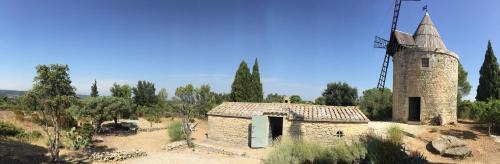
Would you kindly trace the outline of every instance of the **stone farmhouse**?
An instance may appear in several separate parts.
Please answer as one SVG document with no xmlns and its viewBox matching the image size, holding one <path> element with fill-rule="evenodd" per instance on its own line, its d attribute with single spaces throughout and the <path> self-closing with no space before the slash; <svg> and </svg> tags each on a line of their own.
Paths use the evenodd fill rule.
<svg viewBox="0 0 500 164">
<path fill-rule="evenodd" d="M 239 145 L 255 147 L 265 147 L 272 144 L 273 140 L 280 136 L 298 136 L 323 143 L 331 144 L 340 139 L 355 139 L 367 132 L 369 119 L 355 106 L 332 106 L 301 104 L 279 103 L 257 103 L 235 102 L 225 102 L 208 112 L 208 139 L 215 141 L 219 141 Z"/>
</svg>

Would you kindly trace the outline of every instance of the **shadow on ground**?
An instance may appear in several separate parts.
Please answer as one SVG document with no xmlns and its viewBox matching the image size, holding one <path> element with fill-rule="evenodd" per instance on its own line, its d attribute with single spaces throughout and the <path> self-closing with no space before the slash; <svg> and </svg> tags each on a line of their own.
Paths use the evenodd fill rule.
<svg viewBox="0 0 500 164">
<path fill-rule="evenodd" d="M 466 139 L 477 140 L 479 138 L 478 135 L 473 132 L 469 130 L 463 130 L 453 129 L 449 129 L 447 130 L 441 130 L 440 133 L 444 135 L 448 135 L 456 137 L 462 139 Z"/>
<path fill-rule="evenodd" d="M 45 148 L 40 146 L 34 145 L 27 143 L 9 139 L 0 139 L 0 163 L 40 163 L 45 162 L 49 160 L 49 157 L 45 156 L 45 154 L 49 151 Z"/>
</svg>

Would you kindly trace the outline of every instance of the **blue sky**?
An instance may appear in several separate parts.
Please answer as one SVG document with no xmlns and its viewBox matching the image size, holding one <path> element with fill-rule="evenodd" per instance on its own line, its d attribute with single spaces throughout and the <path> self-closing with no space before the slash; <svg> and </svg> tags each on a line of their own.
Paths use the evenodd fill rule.
<svg viewBox="0 0 500 164">
<path fill-rule="evenodd" d="M 298 94 L 308 100 L 313 100 L 320 95 L 328 82 L 342 81 L 347 82 L 362 91 L 376 86 L 385 50 L 372 48 L 374 35 L 388 37 L 394 0 L 312 0 L 308 1 L 248 0 L 100 0 L 2 0 L 0 6 L 0 89 L 26 90 L 31 87 L 36 65 L 54 63 L 69 64 L 71 77 L 78 93 L 88 94 L 93 80 L 97 78 L 99 90 L 104 95 L 109 94 L 109 88 L 114 82 L 135 85 L 138 80 L 147 80 L 155 83 L 157 88 L 166 88 L 171 96 L 177 86 L 192 83 L 196 85 L 210 84 L 213 90 L 219 92 L 229 92 L 235 72 L 241 60 L 245 60 L 252 65 L 255 58 L 259 59 L 261 75 L 265 93 Z M 424 0 L 420 2 L 403 2 L 398 29 L 412 34 L 424 13 L 421 7 L 428 5 L 430 15 L 448 48 L 458 54 L 469 75 L 473 88 L 468 98 L 474 98 L 479 76 L 479 69 L 483 61 L 488 40 L 492 40 L 494 50 L 500 54 L 500 0 L 471 1 L 467 0 Z M 392 88 L 392 70 L 386 84 Z"/>
</svg>

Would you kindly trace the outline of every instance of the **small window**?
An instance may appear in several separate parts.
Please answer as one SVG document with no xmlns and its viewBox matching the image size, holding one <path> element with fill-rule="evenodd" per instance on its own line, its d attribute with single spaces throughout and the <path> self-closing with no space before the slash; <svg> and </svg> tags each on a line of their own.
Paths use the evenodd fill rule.
<svg viewBox="0 0 500 164">
<path fill-rule="evenodd" d="M 344 136 L 344 133 L 341 131 L 337 131 L 336 133 L 336 137 L 340 138 Z"/>
<path fill-rule="evenodd" d="M 421 58 L 421 61 L 422 67 L 429 67 L 429 58 Z"/>
</svg>

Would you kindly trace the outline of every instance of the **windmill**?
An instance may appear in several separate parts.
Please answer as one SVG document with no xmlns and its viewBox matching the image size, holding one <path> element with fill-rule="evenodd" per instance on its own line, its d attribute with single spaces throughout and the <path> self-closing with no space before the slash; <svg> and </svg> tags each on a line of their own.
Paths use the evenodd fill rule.
<svg viewBox="0 0 500 164">
<path fill-rule="evenodd" d="M 385 87 L 385 85 L 386 77 L 390 59 L 397 51 L 405 47 L 405 46 L 398 43 L 395 37 L 395 34 L 402 1 L 421 1 L 419 0 L 395 0 L 395 4 L 392 22 L 391 31 L 389 40 L 376 36 L 375 35 L 374 46 L 376 48 L 381 48 L 386 49 L 386 51 L 383 63 L 378 82 L 377 87 L 379 89 L 383 91 Z"/>
</svg>

